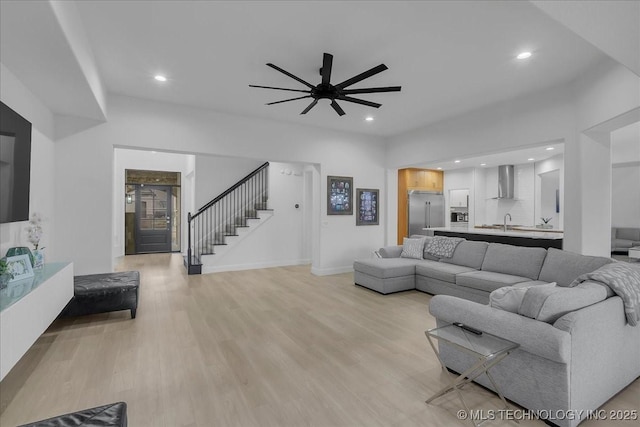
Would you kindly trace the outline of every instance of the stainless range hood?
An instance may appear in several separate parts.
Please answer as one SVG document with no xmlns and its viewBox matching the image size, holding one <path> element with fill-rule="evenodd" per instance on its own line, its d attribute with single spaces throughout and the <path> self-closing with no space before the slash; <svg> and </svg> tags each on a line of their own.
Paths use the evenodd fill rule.
<svg viewBox="0 0 640 427">
<path fill-rule="evenodd" d="M 500 165 L 498 168 L 498 195 L 497 199 L 514 199 L 514 165 Z"/>
</svg>

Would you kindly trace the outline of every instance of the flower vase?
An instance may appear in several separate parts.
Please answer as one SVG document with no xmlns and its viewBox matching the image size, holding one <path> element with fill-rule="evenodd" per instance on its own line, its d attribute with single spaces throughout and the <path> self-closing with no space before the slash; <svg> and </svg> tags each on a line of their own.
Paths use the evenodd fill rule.
<svg viewBox="0 0 640 427">
<path fill-rule="evenodd" d="M 34 259 L 33 254 L 29 248 L 27 247 L 13 247 L 8 250 L 6 254 L 6 257 L 10 257 L 14 256 L 23 255 L 25 254 L 28 255 L 32 265 L 33 268 L 34 264 Z"/>
<path fill-rule="evenodd" d="M 33 269 L 41 269 L 43 268 L 45 263 L 45 259 L 44 250 L 42 249 L 37 249 L 32 252 L 33 258 Z"/>
<path fill-rule="evenodd" d="M 2 273 L 4 274 L 0 274 L 0 289 L 3 289 L 7 287 L 9 282 L 12 278 L 11 274 L 7 273 Z"/>
</svg>

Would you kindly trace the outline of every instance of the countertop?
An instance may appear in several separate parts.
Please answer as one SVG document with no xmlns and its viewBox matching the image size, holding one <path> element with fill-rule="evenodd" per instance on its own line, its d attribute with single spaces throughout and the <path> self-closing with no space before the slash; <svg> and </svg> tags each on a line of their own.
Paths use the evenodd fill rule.
<svg viewBox="0 0 640 427">
<path fill-rule="evenodd" d="M 465 234 L 466 233 L 471 234 L 492 235 L 496 235 L 537 239 L 545 239 L 556 240 L 563 239 L 563 232 L 558 230 L 550 231 L 543 231 L 540 229 L 533 227 L 516 227 L 503 232 L 502 229 L 475 227 L 467 227 L 469 228 L 459 227 L 447 227 L 425 228 L 422 230 L 429 231 L 442 231 Z"/>
</svg>

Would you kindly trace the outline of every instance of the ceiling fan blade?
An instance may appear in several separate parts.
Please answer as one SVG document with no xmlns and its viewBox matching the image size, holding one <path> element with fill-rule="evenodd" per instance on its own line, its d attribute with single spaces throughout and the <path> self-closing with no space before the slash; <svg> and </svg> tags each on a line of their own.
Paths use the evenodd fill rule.
<svg viewBox="0 0 640 427">
<path fill-rule="evenodd" d="M 330 80 L 332 69 L 332 67 L 333 55 L 326 53 L 325 52 L 323 56 L 322 75 L 322 84 L 324 85 L 328 85 L 330 84 Z"/>
<path fill-rule="evenodd" d="M 380 92 L 392 92 L 401 91 L 401 86 L 393 86 L 391 87 L 366 88 L 358 89 L 350 89 L 342 90 L 341 93 L 346 95 L 355 94 L 373 93 Z"/>
<path fill-rule="evenodd" d="M 311 95 L 307 95 L 307 96 L 298 97 L 289 99 L 281 100 L 282 101 L 271 102 L 264 105 L 272 105 L 287 102 L 302 99 L 311 97 Z"/>
<path fill-rule="evenodd" d="M 382 104 L 372 102 L 355 98 L 347 96 L 341 95 L 337 97 L 337 99 L 345 101 L 364 105 L 376 108 L 379 108 Z"/>
<path fill-rule="evenodd" d="M 338 114 L 340 116 L 346 115 L 343 109 L 339 106 L 335 100 L 332 100 L 331 105 Z"/>
<path fill-rule="evenodd" d="M 316 99 L 314 99 L 311 104 L 307 107 L 300 113 L 301 115 L 306 114 L 318 103 L 318 100 Z"/>
<path fill-rule="evenodd" d="M 275 65 L 271 63 L 267 63 L 266 65 L 290 77 L 299 82 L 312 89 L 314 88 L 314 86 L 298 77 Z"/>
<path fill-rule="evenodd" d="M 249 87 L 259 88 L 272 89 L 290 91 L 308 93 L 311 91 L 307 90 L 293 89 L 285 88 L 273 87 L 267 86 L 253 85 L 249 85 Z"/>
<path fill-rule="evenodd" d="M 388 69 L 387 65 L 381 64 L 377 66 L 360 74 L 349 79 L 335 86 L 335 87 L 339 89 L 343 89 L 362 80 L 363 80 L 381 72 Z"/>
</svg>

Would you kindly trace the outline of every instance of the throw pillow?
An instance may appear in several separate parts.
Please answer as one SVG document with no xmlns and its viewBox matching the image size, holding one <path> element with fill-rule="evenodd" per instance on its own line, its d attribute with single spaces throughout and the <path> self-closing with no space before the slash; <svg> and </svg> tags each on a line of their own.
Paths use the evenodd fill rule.
<svg viewBox="0 0 640 427">
<path fill-rule="evenodd" d="M 451 237 L 438 236 L 434 236 L 428 243 L 424 251 L 432 255 L 440 257 L 448 258 L 452 257 L 458 244 L 466 239 L 461 238 Z"/>
<path fill-rule="evenodd" d="M 527 290 L 518 311 L 520 315 L 552 324 L 559 318 L 568 313 L 599 302 L 607 298 L 607 292 L 606 287 L 592 282 L 587 282 L 574 287 L 564 287 L 558 286 L 553 288 L 539 287 L 533 287 Z"/>
<path fill-rule="evenodd" d="M 545 284 L 531 284 L 527 285 L 526 282 L 523 284 L 503 287 L 495 290 L 490 293 L 490 306 L 504 311 L 508 311 L 517 314 L 525 294 L 529 288 L 536 287 L 547 287 L 551 288 L 556 286 L 556 282 L 553 282 Z"/>
<path fill-rule="evenodd" d="M 406 238 L 406 236 L 403 240 L 403 248 L 400 257 L 404 258 L 423 259 L 423 250 L 425 239 L 423 238 Z"/>
</svg>

